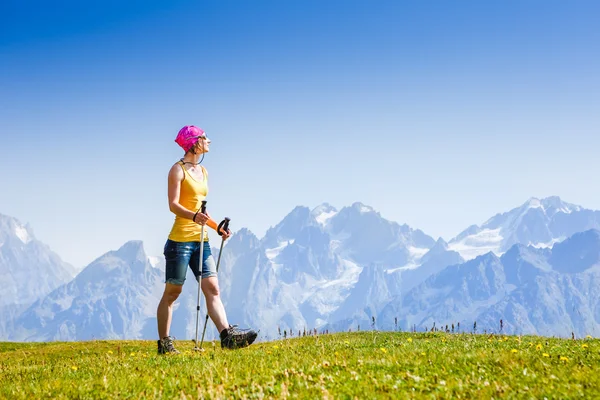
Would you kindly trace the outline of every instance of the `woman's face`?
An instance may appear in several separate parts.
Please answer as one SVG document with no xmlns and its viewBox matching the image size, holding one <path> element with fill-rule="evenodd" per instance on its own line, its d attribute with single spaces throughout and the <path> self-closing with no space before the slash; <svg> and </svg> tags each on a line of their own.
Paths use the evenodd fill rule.
<svg viewBox="0 0 600 400">
<path fill-rule="evenodd" d="M 201 153 L 207 153 L 209 150 L 210 145 L 211 141 L 207 136 L 201 136 L 198 141 L 199 145 L 199 148 Z"/>
</svg>

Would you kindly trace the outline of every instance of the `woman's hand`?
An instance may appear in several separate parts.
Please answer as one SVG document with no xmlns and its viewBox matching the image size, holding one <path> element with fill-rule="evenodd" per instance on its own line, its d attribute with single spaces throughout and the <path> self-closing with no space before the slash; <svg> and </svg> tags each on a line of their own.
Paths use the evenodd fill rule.
<svg viewBox="0 0 600 400">
<path fill-rule="evenodd" d="M 209 220 L 209 216 L 205 214 L 201 213 L 197 213 L 194 217 L 194 222 L 195 222 L 201 225 L 206 225 L 207 221 Z"/>
<path fill-rule="evenodd" d="M 222 235 L 223 240 L 227 240 L 231 235 L 231 231 L 228 229 L 226 232 L 222 227 L 220 230 L 221 237 Z"/>
</svg>

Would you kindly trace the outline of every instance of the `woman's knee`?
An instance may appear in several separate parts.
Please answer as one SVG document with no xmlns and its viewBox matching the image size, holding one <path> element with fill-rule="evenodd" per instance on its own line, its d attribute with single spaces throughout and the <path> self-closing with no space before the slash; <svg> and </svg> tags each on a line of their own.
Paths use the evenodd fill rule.
<svg viewBox="0 0 600 400">
<path fill-rule="evenodd" d="M 208 278 L 202 279 L 202 283 L 201 286 L 205 296 L 218 296 L 220 295 L 220 291 L 217 279 L 213 277 Z"/>
<path fill-rule="evenodd" d="M 166 283 L 165 290 L 163 296 L 167 301 L 172 302 L 176 300 L 178 298 L 182 291 L 182 285 L 178 285 Z"/>
</svg>

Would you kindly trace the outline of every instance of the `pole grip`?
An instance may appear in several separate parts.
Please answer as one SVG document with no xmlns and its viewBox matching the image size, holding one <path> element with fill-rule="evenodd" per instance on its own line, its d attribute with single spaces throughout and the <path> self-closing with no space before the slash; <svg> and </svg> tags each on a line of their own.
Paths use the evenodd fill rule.
<svg viewBox="0 0 600 400">
<path fill-rule="evenodd" d="M 230 219 L 231 218 L 225 217 L 223 221 L 220 222 L 217 228 L 217 231 L 220 236 L 222 236 L 222 231 L 221 233 L 222 228 L 226 233 L 229 229 L 229 225 Z"/>
<path fill-rule="evenodd" d="M 206 205 L 207 201 L 203 199 L 201 207 L 201 212 L 202 214 L 206 214 Z"/>
</svg>

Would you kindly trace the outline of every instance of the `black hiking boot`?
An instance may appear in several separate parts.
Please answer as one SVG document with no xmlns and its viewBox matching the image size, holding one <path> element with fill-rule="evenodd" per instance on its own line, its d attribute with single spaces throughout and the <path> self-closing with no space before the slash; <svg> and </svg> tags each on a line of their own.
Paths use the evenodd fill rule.
<svg viewBox="0 0 600 400">
<path fill-rule="evenodd" d="M 225 329 L 220 333 L 221 343 L 221 348 L 226 348 L 233 349 L 245 347 L 253 343 L 257 337 L 257 333 L 253 330 L 249 329 L 240 329 L 235 325 L 230 325 L 229 328 Z"/>
<path fill-rule="evenodd" d="M 170 336 L 168 336 L 158 341 L 158 354 L 179 354 L 180 352 L 176 349 L 175 348 L 173 342 L 174 338 Z"/>
</svg>

